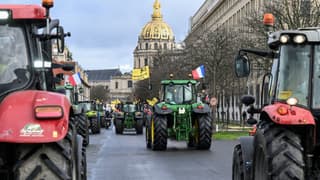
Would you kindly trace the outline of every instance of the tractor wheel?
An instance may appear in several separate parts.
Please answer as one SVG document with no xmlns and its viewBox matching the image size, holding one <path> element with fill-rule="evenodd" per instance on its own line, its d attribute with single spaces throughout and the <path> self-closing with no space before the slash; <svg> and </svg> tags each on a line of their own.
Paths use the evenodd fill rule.
<svg viewBox="0 0 320 180">
<path fill-rule="evenodd" d="M 155 116 L 151 123 L 151 135 L 152 141 L 151 146 L 152 144 L 152 150 L 166 150 L 167 146 L 167 121 L 166 117 L 162 116 Z"/>
<path fill-rule="evenodd" d="M 141 134 L 143 134 L 143 120 L 142 119 L 138 119 L 137 121 L 136 119 L 135 130 L 136 128 L 136 133 L 140 135 Z"/>
<path fill-rule="evenodd" d="M 87 118 L 84 114 L 79 114 L 81 115 L 77 115 L 76 118 L 75 122 L 76 124 L 78 134 L 80 134 L 83 138 L 83 142 L 84 146 L 90 145 L 89 144 L 89 126 Z"/>
<path fill-rule="evenodd" d="M 107 125 L 106 120 L 103 116 L 100 116 L 100 127 L 102 128 L 106 128 Z"/>
<path fill-rule="evenodd" d="M 99 134 L 100 132 L 100 126 L 99 119 L 97 117 L 93 117 L 92 119 L 91 117 L 91 130 L 93 134 Z"/>
<path fill-rule="evenodd" d="M 86 180 L 87 178 L 87 169 L 86 152 L 86 147 L 81 144 L 79 144 L 77 150 L 78 152 L 77 153 L 78 163 L 79 167 L 78 168 L 80 172 L 80 180 Z M 78 141 L 79 143 L 79 140 Z"/>
<path fill-rule="evenodd" d="M 123 126 L 123 121 L 120 119 L 115 119 L 115 128 L 116 134 L 123 134 L 124 127 Z"/>
<path fill-rule="evenodd" d="M 151 138 L 151 121 L 146 121 L 145 124 L 145 128 L 146 126 L 145 130 L 145 134 L 146 146 L 148 150 L 149 148 L 150 150 L 152 141 Z"/>
<path fill-rule="evenodd" d="M 290 180 L 297 180 L 295 179 L 304 180 L 305 176 L 304 168 L 305 164 L 303 154 L 303 148 L 301 144 L 301 140 L 298 135 L 291 131 L 285 128 L 276 125 L 270 122 L 262 122 L 257 130 L 254 141 L 253 176 L 255 177 L 252 179 L 267 180 L 271 179 L 276 180 L 281 180 L 285 179 Z"/>
<path fill-rule="evenodd" d="M 235 146 L 233 154 L 233 158 L 232 173 L 232 180 L 244 180 L 244 168 L 242 152 L 241 145 L 239 144 Z"/>
<path fill-rule="evenodd" d="M 80 179 L 80 172 L 78 168 L 77 157 L 76 158 L 77 152 L 76 145 L 83 142 L 77 142 L 76 133 L 76 129 L 72 130 L 70 127 L 68 133 L 64 139 L 58 142 L 41 144 L 22 144 L 17 147 L 18 157 L 17 163 L 13 166 L 13 171 L 15 175 L 15 179 L 49 179 L 54 180 L 69 179 L 71 180 Z"/>
<path fill-rule="evenodd" d="M 206 150 L 210 149 L 212 138 L 212 121 L 209 115 L 202 115 L 198 120 L 199 126 L 199 130 L 198 132 L 199 134 L 197 148 L 202 150 Z"/>
</svg>

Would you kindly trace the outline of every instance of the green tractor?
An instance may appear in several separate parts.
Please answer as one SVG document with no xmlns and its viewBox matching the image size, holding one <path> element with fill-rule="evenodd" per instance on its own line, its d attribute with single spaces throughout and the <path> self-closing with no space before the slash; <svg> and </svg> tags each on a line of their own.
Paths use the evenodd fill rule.
<svg viewBox="0 0 320 180">
<path fill-rule="evenodd" d="M 79 104 L 81 104 L 82 110 L 83 111 L 86 113 L 86 116 L 89 122 L 89 128 L 90 128 L 92 133 L 94 134 L 98 134 L 100 133 L 101 125 L 100 118 L 98 110 L 98 106 L 96 102 L 97 101 L 80 101 Z"/>
<path fill-rule="evenodd" d="M 103 103 L 102 103 L 98 101 L 96 101 L 96 108 L 98 117 L 100 121 L 100 127 L 108 129 L 111 125 L 111 120 L 108 116 L 107 118 L 105 110 L 103 107 Z"/>
<path fill-rule="evenodd" d="M 75 116 L 74 121 L 75 119 L 75 124 L 78 134 L 80 134 L 83 138 L 83 144 L 85 147 L 89 145 L 89 123 L 85 113 L 83 112 L 78 100 L 78 94 L 74 87 L 71 85 L 66 85 L 64 86 L 58 86 L 56 87 L 56 91 L 65 94 L 67 98 L 68 98 L 72 105 L 73 113 L 74 111 Z M 56 81 L 57 80 L 60 78 L 56 77 Z"/>
<path fill-rule="evenodd" d="M 115 115 L 114 123 L 115 125 L 116 134 L 123 134 L 124 129 L 135 129 L 137 134 L 143 134 L 143 114 L 140 110 L 138 105 L 130 102 L 129 102 L 125 104 L 119 104 L 119 112 L 116 112 Z"/>
<path fill-rule="evenodd" d="M 153 114 L 151 119 L 146 122 L 146 144 L 147 148 L 151 148 L 153 150 L 165 150 L 167 147 L 167 140 L 168 138 L 180 141 L 186 141 L 189 148 L 190 147 L 205 150 L 210 149 L 212 138 L 212 119 L 210 116 L 210 110 L 208 105 L 201 102 L 197 102 L 196 86 L 198 82 L 194 80 L 163 80 L 161 83 L 160 102 L 153 106 Z"/>
</svg>

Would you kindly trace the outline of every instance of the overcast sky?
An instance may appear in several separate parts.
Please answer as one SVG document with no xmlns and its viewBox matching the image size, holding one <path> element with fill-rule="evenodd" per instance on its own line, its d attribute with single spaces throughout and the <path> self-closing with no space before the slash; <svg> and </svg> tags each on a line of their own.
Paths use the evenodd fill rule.
<svg viewBox="0 0 320 180">
<path fill-rule="evenodd" d="M 66 32 L 71 32 L 72 36 L 66 39 L 67 45 L 73 54 L 73 58 L 86 70 L 91 69 L 107 69 L 120 67 L 123 72 L 130 71 L 133 65 L 133 51 L 137 44 L 138 37 L 144 25 L 151 20 L 151 15 L 153 11 L 153 4 L 155 0 L 65 0 L 55 0 L 55 6 L 52 10 L 52 18 L 59 18 L 61 23 L 64 27 Z M 160 0 L 164 21 L 168 23 L 172 28 L 176 38 L 176 42 L 182 42 L 187 34 L 189 27 L 189 18 L 195 14 L 205 0 Z M 41 4 L 41 0 L 1 0 L 1 3 L 14 3 Z"/>
</svg>

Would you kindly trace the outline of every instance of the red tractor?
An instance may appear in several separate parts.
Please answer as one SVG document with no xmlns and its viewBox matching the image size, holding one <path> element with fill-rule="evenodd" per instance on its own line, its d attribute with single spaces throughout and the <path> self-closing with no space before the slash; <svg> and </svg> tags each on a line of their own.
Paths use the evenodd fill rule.
<svg viewBox="0 0 320 180">
<path fill-rule="evenodd" d="M 304 28 L 296 30 L 287 30 L 272 32 L 268 32 L 268 42 L 269 50 L 241 49 L 235 60 L 235 66 L 237 77 L 245 77 L 249 75 L 250 71 L 250 63 L 247 53 L 255 54 L 266 59 L 272 59 L 273 63 L 271 73 L 267 73 L 263 78 L 260 108 L 254 107 L 255 98 L 248 95 L 241 98 L 242 103 L 249 107 L 247 111 L 250 115 L 247 122 L 256 126 L 252 136 L 240 138 L 240 144 L 236 145 L 234 149 L 233 160 L 233 180 L 306 180 L 320 179 L 320 107 L 320 28 Z M 266 14 L 264 20 L 265 24 L 272 28 L 274 17 L 270 14 Z M 257 120 L 253 117 L 259 117 Z"/>
<path fill-rule="evenodd" d="M 82 143 L 82 137 L 78 135 L 74 124 L 76 118 L 69 100 L 55 88 L 55 80 L 53 73 L 53 68 L 60 68 L 71 71 L 73 67 L 52 63 L 52 44 L 54 40 L 57 43 L 59 52 L 63 52 L 64 46 L 64 38 L 70 34 L 65 34 L 63 29 L 59 24 L 59 20 L 54 20 L 50 18 L 49 10 L 53 5 L 53 0 L 43 0 L 42 7 L 37 5 L 6 5 L 0 4 L 0 175 L 1 179 L 69 179 L 71 180 L 86 179 L 86 164 L 85 153 Z"/>
</svg>

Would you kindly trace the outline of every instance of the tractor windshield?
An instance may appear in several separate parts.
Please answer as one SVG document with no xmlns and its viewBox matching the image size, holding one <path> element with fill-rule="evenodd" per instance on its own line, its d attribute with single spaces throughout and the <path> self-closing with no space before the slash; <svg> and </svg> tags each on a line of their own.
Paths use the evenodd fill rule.
<svg viewBox="0 0 320 180">
<path fill-rule="evenodd" d="M 166 102 L 173 104 L 182 104 L 190 102 L 193 100 L 192 87 L 192 85 L 168 85 L 166 86 L 165 87 L 165 91 L 164 98 Z"/>
<path fill-rule="evenodd" d="M 309 102 L 308 101 L 309 74 L 310 70 L 311 46 L 309 45 L 300 46 L 292 45 L 281 46 L 280 55 L 279 74 L 278 79 L 277 99 L 282 100 L 286 100 L 290 97 L 294 97 L 298 99 L 298 104 L 302 105 L 307 106 Z"/>
<path fill-rule="evenodd" d="M 125 104 L 123 107 L 123 111 L 126 112 L 135 112 L 137 110 L 136 105 L 132 104 Z"/>
<path fill-rule="evenodd" d="M 30 74 L 27 74 L 27 70 L 28 60 L 26 42 L 22 28 L 16 27 L 10 27 L 5 25 L 1 25 L 0 28 L 0 93 L 5 93 L 10 90 L 15 89 L 21 88 L 27 83 L 29 78 L 30 78 Z"/>
</svg>

